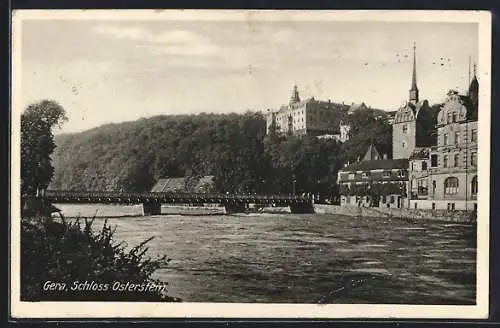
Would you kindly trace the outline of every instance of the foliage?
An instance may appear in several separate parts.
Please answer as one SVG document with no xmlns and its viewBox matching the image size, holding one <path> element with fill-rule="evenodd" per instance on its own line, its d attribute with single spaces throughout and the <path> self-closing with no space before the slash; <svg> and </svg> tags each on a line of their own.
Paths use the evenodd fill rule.
<svg viewBox="0 0 500 328">
<path fill-rule="evenodd" d="M 61 105 L 54 101 L 48 100 L 43 101 L 29 105 L 21 115 L 21 193 L 33 195 L 42 189 L 46 189 L 50 182 L 54 174 L 54 170 L 51 160 L 51 156 L 55 148 L 54 137 L 52 133 L 52 128 L 59 126 L 67 120 L 66 114 L 64 109 Z"/>
<path fill-rule="evenodd" d="M 122 283 L 151 284 L 157 286 L 167 284 L 151 278 L 152 273 L 167 264 L 169 260 L 164 257 L 153 259 L 145 256 L 148 249 L 146 245 L 151 238 L 127 251 L 125 245 L 114 242 L 114 230 L 105 222 L 100 231 L 94 231 L 92 227 L 93 220 L 84 219 L 83 227 L 81 220 L 69 222 L 59 222 L 47 217 L 30 220 L 22 219 L 21 232 L 21 299 L 25 301 L 62 301 L 66 300 L 103 301 L 107 300 L 120 301 L 178 301 L 161 291 L 125 291 L 113 290 L 113 284 Z M 104 285 L 108 284 L 108 290 L 71 291 L 75 282 L 86 283 L 90 285 L 96 286 L 100 284 L 102 290 Z M 65 283 L 67 290 L 63 292 L 44 290 L 47 281 Z"/>
<path fill-rule="evenodd" d="M 266 121 L 261 113 L 248 112 L 242 115 L 234 114 L 221 115 L 209 114 L 174 116 L 159 116 L 126 123 L 106 125 L 80 133 L 57 136 L 56 141 L 58 146 L 54 154 L 55 175 L 50 188 L 68 190 L 117 190 L 148 191 L 160 177 L 186 177 L 188 182 L 204 175 L 214 175 L 216 192 L 269 193 L 317 193 L 329 196 L 336 195 L 336 175 L 346 161 L 352 162 L 364 155 L 370 143 L 375 143 L 381 152 L 391 154 L 392 133 L 391 126 L 374 111 L 367 110 L 356 112 L 347 118 L 353 126 L 351 140 L 343 144 L 336 141 L 308 136 L 281 136 L 275 133 L 266 134 Z"/>
</svg>

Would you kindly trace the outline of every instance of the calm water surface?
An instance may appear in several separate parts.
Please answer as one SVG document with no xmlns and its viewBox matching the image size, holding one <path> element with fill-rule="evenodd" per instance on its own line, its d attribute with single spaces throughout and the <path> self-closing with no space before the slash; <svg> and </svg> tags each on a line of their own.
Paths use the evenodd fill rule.
<svg viewBox="0 0 500 328">
<path fill-rule="evenodd" d="M 150 243 L 149 255 L 166 255 L 172 259 L 168 266 L 157 271 L 155 277 L 168 282 L 170 286 L 169 294 L 191 302 L 334 303 L 394 303 L 417 304 L 475 304 L 476 227 L 472 226 L 431 222 L 413 223 L 397 219 L 363 218 L 313 214 L 292 215 L 288 214 L 257 214 L 247 215 L 194 217 L 184 216 L 123 217 L 108 219 L 109 224 L 117 227 L 116 237 L 133 247 L 149 237 L 155 237 Z M 58 205 L 67 216 L 76 215 L 92 216 L 97 210 L 98 214 L 110 216 L 135 215 L 141 210 L 136 207 L 93 205 Z M 104 220 L 98 217 L 94 227 L 100 228 Z"/>
</svg>

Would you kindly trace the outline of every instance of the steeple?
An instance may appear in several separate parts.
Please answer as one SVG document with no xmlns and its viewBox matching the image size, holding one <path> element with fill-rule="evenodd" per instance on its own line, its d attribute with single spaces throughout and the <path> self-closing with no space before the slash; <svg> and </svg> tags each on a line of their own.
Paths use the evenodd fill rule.
<svg viewBox="0 0 500 328">
<path fill-rule="evenodd" d="M 474 114 L 477 114 L 478 110 L 479 87 L 478 78 L 477 80 L 476 71 L 476 65 L 474 62 L 473 69 L 473 74 L 472 79 L 469 85 L 468 94 L 469 97 L 472 103 L 472 109 Z"/>
<path fill-rule="evenodd" d="M 300 99 L 298 89 L 296 85 L 295 84 L 293 90 L 292 94 L 290 98 L 289 104 L 292 105 L 292 104 L 300 102 Z"/>
<path fill-rule="evenodd" d="M 416 67 L 416 45 L 414 41 L 413 52 L 413 66 L 412 79 L 412 83 L 411 88 L 409 92 L 409 101 L 413 103 L 417 103 L 419 100 L 419 91 L 417 86 Z"/>
</svg>

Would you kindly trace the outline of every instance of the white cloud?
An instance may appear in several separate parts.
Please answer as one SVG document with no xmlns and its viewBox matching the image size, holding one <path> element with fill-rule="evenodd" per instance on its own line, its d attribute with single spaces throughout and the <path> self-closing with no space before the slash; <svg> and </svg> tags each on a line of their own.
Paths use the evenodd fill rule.
<svg viewBox="0 0 500 328">
<path fill-rule="evenodd" d="M 126 27 L 122 27 L 114 25 L 99 25 L 94 30 L 95 32 L 110 37 L 118 39 L 126 39 L 138 42 L 137 47 L 148 49 L 151 53 L 156 54 L 187 55 L 203 56 L 210 55 L 214 55 L 220 53 L 220 48 L 209 39 L 199 34 L 190 31 L 182 30 L 174 30 L 157 33 L 151 30 L 144 28 Z"/>
</svg>

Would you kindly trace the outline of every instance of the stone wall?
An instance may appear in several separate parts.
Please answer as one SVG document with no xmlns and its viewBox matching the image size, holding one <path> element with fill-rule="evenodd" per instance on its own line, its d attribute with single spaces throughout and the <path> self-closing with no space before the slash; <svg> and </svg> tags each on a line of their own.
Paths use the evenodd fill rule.
<svg viewBox="0 0 500 328">
<path fill-rule="evenodd" d="M 367 207 L 347 206 L 327 205 L 315 204 L 315 213 L 322 214 L 333 214 L 351 216 L 355 217 L 359 216 L 364 217 L 382 217 L 399 218 L 413 220 L 427 220 L 449 222 L 464 223 L 471 224 L 476 222 L 477 216 L 475 212 L 469 211 L 456 211 L 438 210 L 418 209 L 396 208 L 379 208 Z"/>
</svg>

